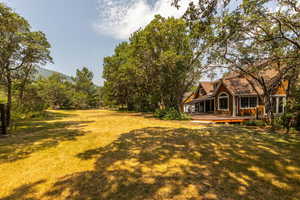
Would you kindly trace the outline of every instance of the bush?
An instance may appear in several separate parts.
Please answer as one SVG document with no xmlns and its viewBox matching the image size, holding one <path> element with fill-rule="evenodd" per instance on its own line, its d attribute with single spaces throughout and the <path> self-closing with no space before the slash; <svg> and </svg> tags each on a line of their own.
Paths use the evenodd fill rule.
<svg viewBox="0 0 300 200">
<path fill-rule="evenodd" d="M 295 128 L 297 131 L 300 131 L 300 113 L 298 113 L 296 117 Z"/>
<path fill-rule="evenodd" d="M 280 118 L 278 122 L 279 122 L 280 125 L 289 130 L 295 125 L 296 119 L 294 115 L 294 113 L 284 113 Z"/>
<path fill-rule="evenodd" d="M 162 118 L 166 115 L 167 111 L 166 109 L 156 109 L 154 113 L 154 117 L 161 119 L 164 119 Z"/>
<path fill-rule="evenodd" d="M 154 117 L 165 120 L 189 120 L 190 118 L 187 114 L 183 113 L 182 113 L 178 111 L 174 108 L 169 108 L 171 109 L 166 109 L 160 110 L 162 109 L 157 109 L 154 114 Z"/>
<path fill-rule="evenodd" d="M 244 125 L 249 126 L 264 126 L 267 124 L 262 120 L 251 120 L 243 122 Z"/>
</svg>

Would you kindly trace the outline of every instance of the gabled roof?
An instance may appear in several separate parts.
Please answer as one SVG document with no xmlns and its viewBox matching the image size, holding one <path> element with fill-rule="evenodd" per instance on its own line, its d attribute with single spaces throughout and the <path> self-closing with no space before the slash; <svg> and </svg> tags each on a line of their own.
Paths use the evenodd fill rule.
<svg viewBox="0 0 300 200">
<path fill-rule="evenodd" d="M 200 82 L 200 85 L 202 85 L 202 88 L 205 90 L 206 94 L 209 94 L 213 92 L 214 88 L 214 82 Z"/>
<path fill-rule="evenodd" d="M 258 91 L 261 96 L 263 94 L 263 90 L 256 80 L 255 80 L 251 77 L 248 76 L 246 79 L 246 77 L 241 75 L 237 72 L 232 72 L 223 78 L 223 81 L 227 88 L 232 94 L 237 95 L 256 95 Z M 266 82 L 266 83 L 271 82 L 272 82 L 278 73 L 275 69 L 270 69 L 265 71 L 257 73 L 257 76 L 262 76 Z M 252 84 L 250 84 L 248 80 L 250 80 Z"/>
<path fill-rule="evenodd" d="M 183 103 L 187 103 L 191 101 L 192 101 L 194 94 L 193 92 L 186 92 L 184 95 L 183 99 Z"/>
<path fill-rule="evenodd" d="M 260 88 L 256 82 L 253 83 L 254 87 L 250 84 L 246 78 L 245 78 L 235 77 L 237 78 L 224 79 L 223 81 L 229 91 L 234 95 L 256 95 L 258 91 L 259 94 L 263 94 L 263 91 L 261 87 Z"/>
</svg>

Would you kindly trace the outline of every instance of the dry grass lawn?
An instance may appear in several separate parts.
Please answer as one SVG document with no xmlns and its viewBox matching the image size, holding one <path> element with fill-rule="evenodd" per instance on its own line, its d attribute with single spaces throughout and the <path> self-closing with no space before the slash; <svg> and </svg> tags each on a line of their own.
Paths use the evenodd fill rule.
<svg viewBox="0 0 300 200">
<path fill-rule="evenodd" d="M 138 114 L 119 113 L 110 111 L 91 110 L 89 111 L 58 111 L 52 112 L 52 117 L 43 121 L 36 121 L 24 122 L 20 124 L 14 134 L 6 138 L 0 138 L 0 200 L 6 200 L 10 199 L 23 200 L 63 199 L 88 200 L 100 199 L 119 200 L 127 199 L 140 200 L 152 199 L 239 200 L 300 200 L 300 136 L 294 135 L 282 135 L 246 128 L 230 126 L 201 127 L 187 122 L 174 122 L 162 121 Z"/>
</svg>

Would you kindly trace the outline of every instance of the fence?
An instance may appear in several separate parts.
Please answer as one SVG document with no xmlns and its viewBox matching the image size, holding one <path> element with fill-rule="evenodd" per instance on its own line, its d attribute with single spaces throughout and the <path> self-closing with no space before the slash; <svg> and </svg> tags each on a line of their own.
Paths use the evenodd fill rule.
<svg viewBox="0 0 300 200">
<path fill-rule="evenodd" d="M 5 106 L 6 108 L 5 104 L 0 104 L 0 134 L 5 135 L 7 134 L 6 117 L 6 111 Z"/>
</svg>

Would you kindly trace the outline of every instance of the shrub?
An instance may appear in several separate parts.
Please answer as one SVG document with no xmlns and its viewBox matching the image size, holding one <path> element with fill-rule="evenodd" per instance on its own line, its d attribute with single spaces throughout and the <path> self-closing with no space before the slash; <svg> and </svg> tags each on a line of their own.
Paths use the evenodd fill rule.
<svg viewBox="0 0 300 200">
<path fill-rule="evenodd" d="M 166 115 L 167 111 L 166 109 L 156 109 L 154 113 L 154 117 L 161 119 L 164 119 L 162 118 Z"/>
<path fill-rule="evenodd" d="M 157 109 L 154 114 L 154 117 L 159 118 L 165 120 L 189 120 L 190 118 L 187 114 L 179 112 L 179 111 L 174 108 L 169 108 L 171 109 L 166 109 L 160 110 L 162 109 Z"/>
<path fill-rule="evenodd" d="M 300 112 L 299 112 L 296 117 L 295 122 L 295 129 L 298 131 L 300 131 Z"/>
<path fill-rule="evenodd" d="M 282 126 L 288 130 L 289 131 L 296 123 L 296 116 L 295 118 L 294 113 L 284 113 L 280 118 L 279 122 L 281 126 Z"/>
<path fill-rule="evenodd" d="M 264 126 L 267 124 L 262 120 L 251 120 L 243 122 L 244 125 L 249 126 Z"/>
</svg>

